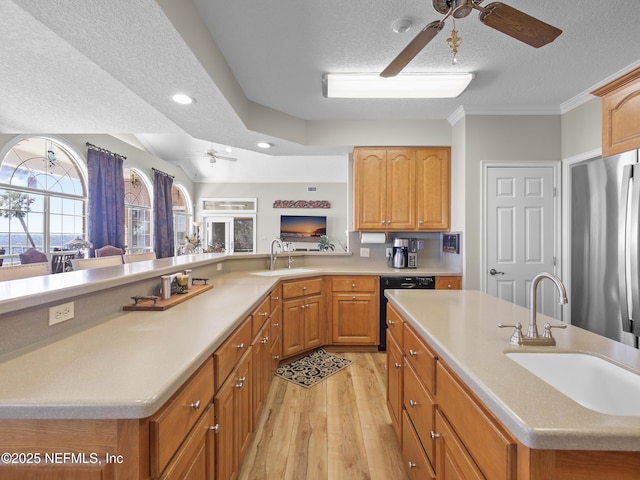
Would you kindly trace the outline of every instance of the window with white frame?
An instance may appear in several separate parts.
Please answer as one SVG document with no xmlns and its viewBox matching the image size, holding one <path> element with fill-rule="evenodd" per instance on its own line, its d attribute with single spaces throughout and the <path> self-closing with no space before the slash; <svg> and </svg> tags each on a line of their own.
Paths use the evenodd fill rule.
<svg viewBox="0 0 640 480">
<path fill-rule="evenodd" d="M 204 239 L 207 251 L 231 253 L 235 252 L 256 253 L 256 222 L 257 198 L 204 198 L 201 202 L 204 228 Z"/>
<path fill-rule="evenodd" d="M 151 221 L 152 217 L 151 187 L 145 177 L 137 170 L 133 168 L 124 168 L 125 196 L 125 235 L 126 249 L 128 253 L 142 253 L 152 251 L 152 241 L 151 237 L 152 225 Z"/>
<path fill-rule="evenodd" d="M 72 150 L 54 139 L 43 137 L 26 137 L 18 140 L 5 154 L 0 165 L 0 251 L 6 262 L 17 262 L 18 255 L 29 248 L 36 248 L 46 253 L 63 250 L 68 243 L 76 238 L 86 238 L 85 229 L 87 193 L 86 182 L 86 170 L 83 163 Z"/>
<path fill-rule="evenodd" d="M 184 241 L 190 233 L 190 226 L 192 223 L 192 215 L 190 206 L 189 197 L 187 193 L 181 185 L 172 185 L 172 200 L 174 224 L 174 243 L 177 256 L 179 247 L 186 242 Z"/>
</svg>

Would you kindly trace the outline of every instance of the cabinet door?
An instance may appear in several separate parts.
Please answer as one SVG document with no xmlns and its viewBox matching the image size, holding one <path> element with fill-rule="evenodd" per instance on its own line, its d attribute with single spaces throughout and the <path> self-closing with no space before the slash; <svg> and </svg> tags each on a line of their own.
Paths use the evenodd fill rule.
<svg viewBox="0 0 640 480">
<path fill-rule="evenodd" d="M 387 212 L 386 225 L 387 229 L 400 230 L 414 230 L 416 225 L 415 196 L 415 150 L 404 149 L 400 150 L 387 150 L 387 179 L 386 183 L 387 193 Z"/>
<path fill-rule="evenodd" d="M 253 430 L 253 425 L 252 392 L 254 384 L 252 377 L 252 371 L 253 357 L 250 351 L 238 364 L 235 388 L 237 415 L 237 421 L 238 429 L 237 433 L 238 449 L 238 465 L 240 465 L 250 443 Z"/>
<path fill-rule="evenodd" d="M 438 480 L 484 480 L 485 478 L 481 473 L 466 451 L 464 447 L 449 425 L 439 411 L 436 411 L 436 418 L 435 422 L 437 435 L 436 444 L 436 470 L 438 473 Z"/>
<path fill-rule="evenodd" d="M 377 345 L 379 336 L 378 301 L 378 295 L 371 293 L 360 293 L 356 294 L 344 293 L 333 293 L 332 298 L 332 344 L 354 344 Z"/>
<path fill-rule="evenodd" d="M 304 348 L 305 350 L 321 346 L 325 343 L 324 339 L 325 319 L 323 312 L 321 295 L 311 295 L 304 298 L 304 313 L 303 317 L 304 321 Z"/>
<path fill-rule="evenodd" d="M 210 405 L 196 425 L 181 448 L 160 478 L 162 480 L 199 480 L 212 478 L 214 465 L 214 434 L 211 428 L 214 422 L 213 405 Z"/>
<path fill-rule="evenodd" d="M 253 416 L 254 424 L 256 423 L 260 413 L 264 399 L 266 395 L 264 386 L 265 378 L 264 359 L 265 353 L 269 354 L 269 349 L 266 344 L 268 340 L 269 323 L 265 323 L 262 328 L 258 333 L 252 344 L 253 370 L 252 380 L 253 396 Z"/>
<path fill-rule="evenodd" d="M 215 446 L 215 453 L 216 480 L 229 480 L 235 477 L 238 470 L 236 437 L 237 423 L 234 391 L 236 383 L 234 378 L 229 378 L 219 390 L 214 398 L 214 403 L 215 421 L 218 426 L 218 431 Z"/>
<path fill-rule="evenodd" d="M 403 401 L 403 356 L 400 348 L 391 334 L 387 331 L 387 404 L 395 433 L 399 443 L 402 441 L 401 422 L 401 418 Z"/>
<path fill-rule="evenodd" d="M 387 197 L 386 190 L 387 186 L 386 149 L 354 149 L 354 198 L 354 216 L 355 230 L 370 230 L 379 231 L 386 228 L 386 215 Z"/>
<path fill-rule="evenodd" d="M 448 231 L 450 227 L 450 149 L 418 149 L 416 162 L 417 190 L 416 202 L 417 214 L 417 229 L 425 231 Z"/>
<path fill-rule="evenodd" d="M 436 478 L 430 463 L 426 456 L 419 439 L 406 412 L 402 411 L 402 455 L 407 467 L 407 473 L 410 480 L 434 480 Z M 443 478 L 438 471 L 438 480 L 443 480 Z M 471 480 L 471 476 L 470 478 L 466 480 Z"/>
<path fill-rule="evenodd" d="M 304 309 L 302 308 L 305 304 L 305 298 L 299 298 L 292 300 L 286 300 L 283 302 L 282 329 L 281 340 L 282 338 L 282 354 L 284 358 L 300 352 L 304 349 L 305 332 L 304 325 Z"/>
</svg>

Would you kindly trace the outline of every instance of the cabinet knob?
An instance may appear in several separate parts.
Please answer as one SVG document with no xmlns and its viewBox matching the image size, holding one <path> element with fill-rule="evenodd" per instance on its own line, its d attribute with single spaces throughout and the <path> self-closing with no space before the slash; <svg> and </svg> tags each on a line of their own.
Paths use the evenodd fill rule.
<svg viewBox="0 0 640 480">
<path fill-rule="evenodd" d="M 273 323 L 272 326 L 275 327 L 279 327 L 279 323 Z"/>
<path fill-rule="evenodd" d="M 452 287 L 452 284 L 448 284 L 447 287 L 449 289 L 453 288 Z"/>
<path fill-rule="evenodd" d="M 194 403 L 189 404 L 189 407 L 194 410 L 196 411 L 199 410 L 199 409 L 201 405 L 201 401 L 199 400 L 198 400 Z"/>
<path fill-rule="evenodd" d="M 411 349 L 409 351 L 409 355 L 412 357 L 418 356 L 416 355 L 419 353 Z"/>
<path fill-rule="evenodd" d="M 415 407 L 419 404 L 417 402 L 410 399 L 409 401 L 410 407 Z"/>
<path fill-rule="evenodd" d="M 234 386 L 237 388 L 243 388 L 244 382 L 246 381 L 246 377 L 245 376 L 238 378 L 238 383 Z"/>
<path fill-rule="evenodd" d="M 390 320 L 387 320 L 388 325 L 394 325 L 395 323 L 394 321 L 389 319 Z"/>
<path fill-rule="evenodd" d="M 279 296 L 274 296 L 276 297 L 272 297 L 272 300 L 277 301 L 279 300 Z"/>
<path fill-rule="evenodd" d="M 402 367 L 402 365 L 401 364 L 396 362 L 394 365 L 396 369 L 397 367 L 398 369 Z"/>
<path fill-rule="evenodd" d="M 266 317 L 268 314 L 267 312 L 260 312 L 259 315 L 262 316 Z"/>
<path fill-rule="evenodd" d="M 217 424 L 208 428 L 213 431 L 215 433 L 219 433 L 220 428 L 219 424 Z"/>
<path fill-rule="evenodd" d="M 243 349 L 244 347 L 244 343 L 241 343 L 237 345 L 237 349 Z"/>
<path fill-rule="evenodd" d="M 386 223 L 385 220 L 382 220 L 381 223 L 383 225 Z"/>
<path fill-rule="evenodd" d="M 303 288 L 303 290 L 307 290 L 307 286 L 303 286 L 302 290 Z"/>
<path fill-rule="evenodd" d="M 437 433 L 433 431 L 430 431 L 430 435 L 433 440 L 434 440 L 438 438 L 440 438 L 440 434 Z"/>
<path fill-rule="evenodd" d="M 272 358 L 277 360 L 281 357 L 279 355 L 276 355 L 272 356 Z"/>
<path fill-rule="evenodd" d="M 305 308 L 305 305 L 301 305 L 300 308 L 303 309 Z"/>
<path fill-rule="evenodd" d="M 355 300 L 357 298 L 354 294 L 354 296 L 352 296 L 352 300 Z"/>
<path fill-rule="evenodd" d="M 417 467 L 418 466 L 414 463 L 410 461 L 408 463 L 409 469 L 413 469 Z"/>
<path fill-rule="evenodd" d="M 424 223 L 423 220 L 419 220 L 419 224 L 423 224 Z"/>
<path fill-rule="evenodd" d="M 267 336 L 268 337 L 264 337 L 261 341 L 262 345 L 263 344 L 269 343 L 268 342 L 269 337 Z"/>
<path fill-rule="evenodd" d="M 354 288 L 356 287 L 356 283 L 354 283 L 351 285 L 353 289 Z"/>
</svg>

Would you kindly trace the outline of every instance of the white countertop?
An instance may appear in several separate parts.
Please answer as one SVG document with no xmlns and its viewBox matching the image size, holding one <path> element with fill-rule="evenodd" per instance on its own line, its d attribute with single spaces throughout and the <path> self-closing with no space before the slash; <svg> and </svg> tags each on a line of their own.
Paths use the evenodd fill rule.
<svg viewBox="0 0 640 480">
<path fill-rule="evenodd" d="M 508 342 L 513 329 L 499 329 L 497 323 L 512 324 L 519 322 L 527 327 L 529 310 L 477 291 L 407 290 L 386 290 L 386 296 L 416 330 L 432 347 L 436 353 L 469 387 L 490 409 L 521 443 L 529 447 L 539 449 L 617 450 L 640 451 L 640 417 L 611 415 L 596 412 L 578 404 L 505 356 L 508 351 L 575 351 L 592 353 L 623 364 L 640 373 L 640 351 L 573 326 L 553 332 L 558 344 L 554 347 L 513 346 Z M 541 332 L 543 322 L 558 324 L 557 320 L 538 314 L 538 324 Z M 638 398 L 627 401 L 639 402 Z"/>
<path fill-rule="evenodd" d="M 0 418 L 144 418 L 156 412 L 202 363 L 246 317 L 281 279 L 290 278 L 285 271 L 283 276 L 269 277 L 253 275 L 248 271 L 217 275 L 211 282 L 214 288 L 168 310 L 161 312 L 124 312 L 116 318 L 0 363 Z M 105 288 L 114 282 L 122 282 L 122 274 L 126 269 L 136 279 L 135 269 L 140 269 L 140 276 L 149 275 L 144 268 L 132 264 L 121 267 L 107 267 L 52 279 L 33 281 L 36 293 L 26 294 L 18 301 L 28 303 L 32 295 L 41 297 L 47 292 L 45 282 L 58 282 L 55 290 L 59 295 L 66 287 L 78 290 L 83 288 L 73 282 L 86 277 L 94 282 L 85 290 Z M 455 274 L 445 269 L 396 270 L 380 266 L 353 266 L 345 261 L 339 266 L 323 267 L 305 266 L 313 271 L 295 277 L 318 275 L 382 275 L 450 275 Z M 165 258 L 167 265 L 164 270 L 177 267 L 174 262 Z"/>
</svg>

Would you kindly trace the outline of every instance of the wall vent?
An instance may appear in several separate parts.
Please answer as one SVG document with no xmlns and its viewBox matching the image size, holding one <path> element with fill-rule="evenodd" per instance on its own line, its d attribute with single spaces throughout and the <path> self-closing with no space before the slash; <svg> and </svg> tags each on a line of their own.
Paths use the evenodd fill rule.
<svg viewBox="0 0 640 480">
<path fill-rule="evenodd" d="M 307 186 L 307 192 L 317 192 L 317 186 Z"/>
</svg>

